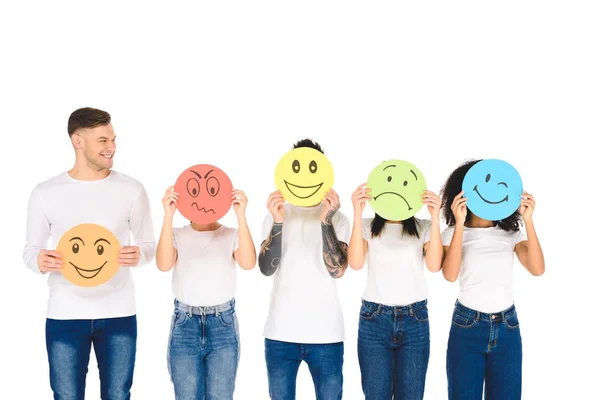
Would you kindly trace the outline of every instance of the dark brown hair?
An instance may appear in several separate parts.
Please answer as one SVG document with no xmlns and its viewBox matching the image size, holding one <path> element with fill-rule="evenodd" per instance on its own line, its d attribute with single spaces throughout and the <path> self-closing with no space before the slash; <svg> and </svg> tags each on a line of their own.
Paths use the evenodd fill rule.
<svg viewBox="0 0 600 400">
<path fill-rule="evenodd" d="M 70 137 L 77 129 L 87 128 L 93 128 L 99 126 L 106 125 L 111 123 L 111 117 L 108 112 L 98 109 L 86 107 L 75 110 L 70 116 L 68 122 L 68 132 Z"/>
</svg>

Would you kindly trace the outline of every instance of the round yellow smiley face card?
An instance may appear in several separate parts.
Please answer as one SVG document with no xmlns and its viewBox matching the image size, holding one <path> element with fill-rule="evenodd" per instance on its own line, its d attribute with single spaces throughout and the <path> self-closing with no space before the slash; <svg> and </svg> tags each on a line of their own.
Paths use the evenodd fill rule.
<svg viewBox="0 0 600 400">
<path fill-rule="evenodd" d="M 80 286 L 89 287 L 97 286 L 106 282 L 115 275 L 119 267 L 120 244 L 115 235 L 107 229 L 99 225 L 93 224 L 82 224 L 74 227 L 63 234 L 55 250 L 62 255 L 63 264 L 61 270 L 62 275 L 72 283 Z"/>
<path fill-rule="evenodd" d="M 334 176 L 333 168 L 331 164 L 324 154 L 315 149 L 307 147 L 300 147 L 287 152 L 279 161 L 275 171 L 275 184 L 277 188 L 282 194 L 285 201 L 298 206 L 312 206 L 320 203 L 324 198 L 326 194 L 333 186 Z"/>
</svg>

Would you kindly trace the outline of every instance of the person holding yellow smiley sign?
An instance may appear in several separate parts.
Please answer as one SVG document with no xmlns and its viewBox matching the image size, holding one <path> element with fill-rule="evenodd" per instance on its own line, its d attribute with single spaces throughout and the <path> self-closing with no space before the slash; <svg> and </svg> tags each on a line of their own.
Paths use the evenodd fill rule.
<svg viewBox="0 0 600 400">
<path fill-rule="evenodd" d="M 341 201 L 333 188 L 333 169 L 319 144 L 307 138 L 296 143 L 293 149 L 283 156 L 276 167 L 275 176 L 276 191 L 269 196 L 267 203 L 268 213 L 264 220 L 262 235 L 264 240 L 261 245 L 258 261 L 261 272 L 267 276 L 274 276 L 270 308 L 264 330 L 265 342 L 265 352 L 270 396 L 274 399 L 291 399 L 295 397 L 297 371 L 302 361 L 307 363 L 314 382 L 317 398 L 325 400 L 341 399 L 343 382 L 342 372 L 344 348 L 344 322 L 338 298 L 335 280 L 343 276 L 348 266 L 347 250 L 350 231 L 349 219 L 339 211 Z"/>
</svg>

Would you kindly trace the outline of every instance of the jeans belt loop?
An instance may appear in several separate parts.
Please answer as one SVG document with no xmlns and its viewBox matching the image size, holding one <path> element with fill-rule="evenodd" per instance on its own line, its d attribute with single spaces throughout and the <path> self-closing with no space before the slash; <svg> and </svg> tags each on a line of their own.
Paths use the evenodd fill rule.
<svg viewBox="0 0 600 400">
<path fill-rule="evenodd" d="M 477 311 L 476 319 L 477 323 L 480 319 L 480 313 L 481 312 Z"/>
<path fill-rule="evenodd" d="M 378 304 L 378 307 L 376 312 L 379 316 L 380 315 L 382 306 L 381 304 Z"/>
</svg>

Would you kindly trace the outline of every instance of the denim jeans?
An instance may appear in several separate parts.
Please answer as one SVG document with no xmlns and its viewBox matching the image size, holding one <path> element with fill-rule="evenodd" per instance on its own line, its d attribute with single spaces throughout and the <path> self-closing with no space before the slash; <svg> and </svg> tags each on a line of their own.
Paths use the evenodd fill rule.
<svg viewBox="0 0 600 400">
<path fill-rule="evenodd" d="M 269 393 L 272 400 L 294 400 L 296 395 L 296 378 L 301 361 L 306 362 L 313 380 L 317 400 L 338 400 L 342 398 L 343 378 L 342 372 L 343 366 L 344 343 L 340 342 L 328 344 L 301 344 L 265 339 L 265 354 L 268 376 Z"/>
<path fill-rule="evenodd" d="M 235 307 L 235 299 L 217 306 L 199 307 L 192 307 L 175 300 L 174 313 L 172 317 L 167 359 L 169 371 L 174 388 L 176 400 L 216 400 L 233 399 L 240 352 L 239 327 Z"/>
<path fill-rule="evenodd" d="M 363 392 L 366 400 L 388 400 L 392 398 L 412 400 L 423 399 L 425 384 L 430 352 L 430 334 L 427 304 L 427 300 L 420 301 L 406 306 L 388 306 L 363 300 L 359 319 L 358 342 L 358 354 Z"/>
<path fill-rule="evenodd" d="M 466 307 L 457 301 L 452 318 L 452 324 L 449 336 L 447 352 L 447 366 L 448 394 L 450 400 L 469 400 L 482 399 L 485 384 L 485 400 L 517 400 L 521 398 L 522 348 L 518 317 L 514 305 L 501 312 L 490 314 L 482 313 Z"/>
<path fill-rule="evenodd" d="M 80 400 L 85 398 L 85 384 L 91 348 L 93 344 L 98 366 L 101 392 L 100 397 L 104 400 L 130 400 L 130 389 L 132 385 L 135 359 L 137 334 L 137 324 L 136 315 L 126 317 L 90 320 L 64 320 L 46 319 L 46 338 L 50 375 L 50 382 L 54 395 L 54 400 Z"/>
</svg>

